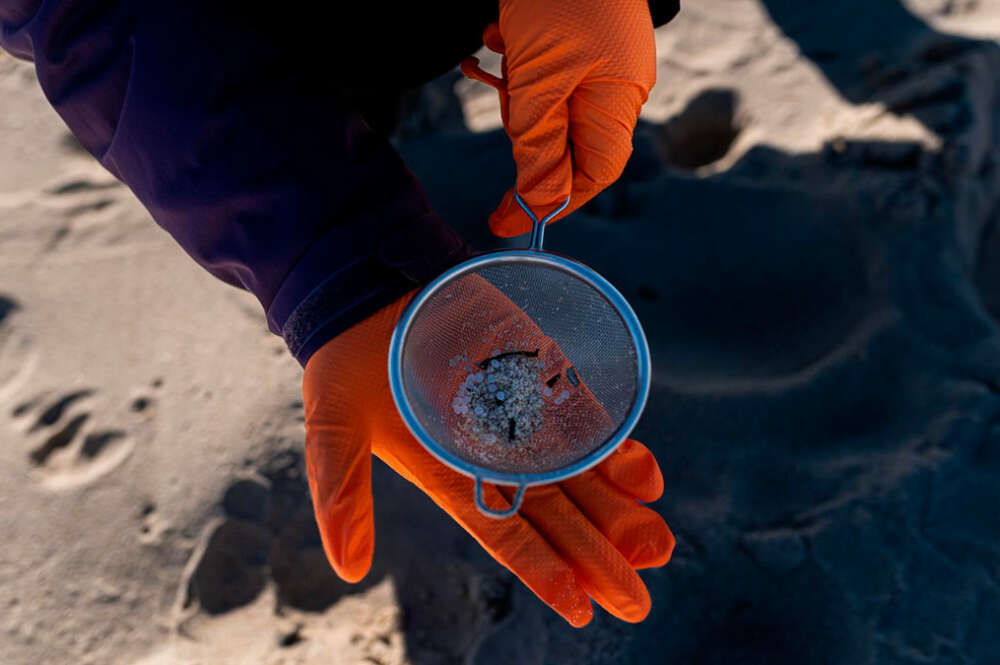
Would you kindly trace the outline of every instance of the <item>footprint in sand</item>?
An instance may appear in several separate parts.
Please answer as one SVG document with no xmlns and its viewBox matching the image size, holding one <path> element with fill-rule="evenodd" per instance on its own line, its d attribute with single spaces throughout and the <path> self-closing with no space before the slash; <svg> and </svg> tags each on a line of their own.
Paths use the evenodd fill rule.
<svg viewBox="0 0 1000 665">
<path fill-rule="evenodd" d="M 38 359 L 38 354 L 29 335 L 17 329 L 12 323 L 21 307 L 19 301 L 0 293 L 0 401 L 4 400 L 21 389 L 33 371 Z"/>
<path fill-rule="evenodd" d="M 252 463 L 253 473 L 245 477 L 235 478 L 219 500 L 224 517 L 207 528 L 193 557 L 182 585 L 181 613 L 189 613 L 198 609 L 212 615 L 225 613 L 252 602 L 270 584 L 274 585 L 279 606 L 314 612 L 324 611 L 344 595 L 356 593 L 370 585 L 371 581 L 360 586 L 347 584 L 336 576 L 326 559 L 315 521 L 301 454 L 290 449 Z"/>
<path fill-rule="evenodd" d="M 14 422 L 21 425 L 29 442 L 28 460 L 38 481 L 48 489 L 61 490 L 89 484 L 116 468 L 127 458 L 134 448 L 134 440 L 122 429 L 101 427 L 94 419 L 95 407 L 99 406 L 99 399 L 94 389 L 84 388 L 59 394 L 45 393 L 16 404 L 9 413 Z"/>
<path fill-rule="evenodd" d="M 43 249 L 47 252 L 57 249 L 73 235 L 76 242 L 120 233 L 120 229 L 116 229 L 110 224 L 119 212 L 125 190 L 119 181 L 110 178 L 81 175 L 59 181 L 44 190 L 40 200 L 55 213 L 52 218 L 60 220 L 54 227 L 48 241 Z"/>
</svg>

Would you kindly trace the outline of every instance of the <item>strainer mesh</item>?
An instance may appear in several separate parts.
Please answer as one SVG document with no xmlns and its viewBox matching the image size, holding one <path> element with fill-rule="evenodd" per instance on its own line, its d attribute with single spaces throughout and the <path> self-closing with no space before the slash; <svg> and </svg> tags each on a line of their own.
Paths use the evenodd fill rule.
<svg viewBox="0 0 1000 665">
<path fill-rule="evenodd" d="M 617 432 L 633 406 L 638 394 L 638 357 L 634 341 L 622 316 L 601 292 L 568 269 L 536 258 L 506 257 L 457 274 L 440 287 L 416 311 L 402 347 L 402 384 L 404 396 L 418 421 L 438 444 L 463 461 L 504 474 L 537 474 L 561 469 L 589 455 Z M 534 430 L 527 445 L 513 445 L 507 440 L 486 441 L 468 433 L 468 416 L 455 402 L 469 376 L 481 371 L 480 363 L 494 355 L 514 351 L 539 354 L 530 361 L 537 368 L 541 426 Z"/>
</svg>

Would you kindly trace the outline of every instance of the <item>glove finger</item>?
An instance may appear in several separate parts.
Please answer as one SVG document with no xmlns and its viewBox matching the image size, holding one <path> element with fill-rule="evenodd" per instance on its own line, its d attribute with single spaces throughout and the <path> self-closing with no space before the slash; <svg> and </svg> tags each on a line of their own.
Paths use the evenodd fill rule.
<svg viewBox="0 0 1000 665">
<path fill-rule="evenodd" d="M 508 116 L 506 124 L 507 132 L 512 142 L 513 157 L 517 168 L 517 191 L 528 206 L 539 217 L 559 207 L 571 193 L 573 179 L 571 151 L 569 145 L 569 111 L 566 102 L 571 89 L 561 89 L 558 85 L 539 90 L 539 86 L 526 85 L 511 79 L 508 84 Z M 501 237 L 511 237 L 529 232 L 532 222 L 514 200 L 514 188 L 504 198 L 489 219 L 491 232 Z"/>
<path fill-rule="evenodd" d="M 663 494 L 664 486 L 663 476 L 656 460 L 651 451 L 638 441 L 628 439 L 611 455 L 597 467 L 597 471 L 618 488 L 627 494 L 643 502 L 657 501 Z"/>
<path fill-rule="evenodd" d="M 473 507 L 474 511 L 458 521 L 502 564 L 514 573 L 526 586 L 574 627 L 582 627 L 591 621 L 593 614 L 590 596 L 566 558 L 538 531 L 532 523 L 519 514 L 503 519 L 488 518 Z M 489 507 L 502 510 L 511 507 L 510 499 L 493 486 L 485 485 L 484 500 Z M 466 505 L 474 506 L 471 491 Z"/>
<path fill-rule="evenodd" d="M 631 566 L 638 569 L 664 566 L 669 560 L 675 544 L 674 536 L 662 517 L 613 485 L 600 473 L 592 470 L 560 483 L 561 488 L 574 503 L 621 553 Z"/>
<path fill-rule="evenodd" d="M 501 55 L 505 53 L 505 44 L 497 22 L 493 22 L 486 26 L 482 35 L 483 44 L 490 50 Z"/>
<path fill-rule="evenodd" d="M 573 568 L 580 585 L 597 602 L 616 617 L 629 622 L 639 622 L 649 614 L 651 602 L 647 589 L 631 565 L 615 547 L 567 497 L 556 484 L 530 489 L 518 514 L 530 523 Z M 506 495 L 514 491 L 510 488 L 500 488 Z"/>
<path fill-rule="evenodd" d="M 632 152 L 632 136 L 643 103 L 648 95 L 639 85 L 625 81 L 604 80 L 583 83 L 574 92 L 569 101 L 570 138 L 573 148 L 573 174 L 572 199 L 578 206 L 583 205 L 620 177 Z"/>
<path fill-rule="evenodd" d="M 589 597 L 579 583 L 571 567 L 536 530 L 530 523 L 517 514 L 504 519 L 496 519 L 482 515 L 475 505 L 473 480 L 450 469 L 434 458 L 407 433 L 403 433 L 404 425 L 400 422 L 387 431 L 388 438 L 383 444 L 376 434 L 375 454 L 396 472 L 422 490 L 483 546 L 495 559 L 518 577 L 530 590 L 574 627 L 582 627 L 592 619 L 593 611 Z M 510 501 L 494 485 L 484 484 L 484 500 L 488 506 L 501 510 L 510 507 Z"/>
<path fill-rule="evenodd" d="M 374 527 L 371 482 L 371 453 L 367 433 L 353 423 L 330 423 L 311 421 L 307 414 L 306 429 L 306 467 L 315 514 L 325 552 L 336 573 L 347 582 L 357 582 L 370 570 L 374 547 Z M 307 396 L 306 407 L 309 415 L 310 403 Z"/>
<path fill-rule="evenodd" d="M 570 205 L 551 221 L 559 220 L 585 204 L 620 177 L 632 152 L 632 137 L 642 105 L 649 94 L 639 85 L 621 79 L 583 82 L 569 95 L 565 117 L 561 108 L 532 108 L 532 99 L 524 103 L 517 91 L 511 86 L 508 132 L 512 139 L 518 172 L 517 190 L 538 218 L 556 208 L 570 195 Z M 497 236 L 510 237 L 530 232 L 531 221 L 515 202 L 513 189 L 507 192 L 490 219 L 490 228 Z M 530 117 L 540 117 L 539 126 L 519 134 L 516 124 Z M 564 136 L 562 124 L 564 117 L 568 122 Z"/>
</svg>

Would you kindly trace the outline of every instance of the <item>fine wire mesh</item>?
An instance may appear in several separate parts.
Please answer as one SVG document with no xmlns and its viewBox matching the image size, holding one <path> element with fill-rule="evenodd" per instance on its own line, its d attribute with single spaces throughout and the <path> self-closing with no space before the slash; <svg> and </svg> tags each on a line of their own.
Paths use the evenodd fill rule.
<svg viewBox="0 0 1000 665">
<path fill-rule="evenodd" d="M 437 289 L 416 311 L 402 347 L 402 382 L 404 397 L 424 429 L 440 446 L 471 465 L 506 474 L 535 474 L 560 470 L 588 456 L 618 432 L 636 400 L 639 390 L 637 345 L 620 313 L 599 290 L 567 269 L 539 259 L 505 257 L 458 274 Z M 554 372 L 561 374 L 554 393 L 564 400 L 545 398 L 541 428 L 533 433 L 529 447 L 512 447 L 503 442 L 482 443 L 461 427 L 464 416 L 452 406 L 464 379 L 479 370 L 478 363 L 499 351 L 541 349 L 537 363 L 544 368 L 541 380 Z"/>
</svg>

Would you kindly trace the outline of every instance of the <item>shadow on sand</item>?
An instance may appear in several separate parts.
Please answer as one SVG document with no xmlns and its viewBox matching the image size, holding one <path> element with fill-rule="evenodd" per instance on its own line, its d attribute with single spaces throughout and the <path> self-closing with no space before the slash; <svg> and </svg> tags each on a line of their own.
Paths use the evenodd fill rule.
<svg viewBox="0 0 1000 665">
<path fill-rule="evenodd" d="M 851 103 L 882 102 L 889 112 L 914 116 L 942 138 L 942 150 L 930 154 L 917 144 L 839 141 L 812 155 L 789 155 L 768 147 L 755 147 L 724 173 L 700 179 L 678 167 L 698 166 L 732 142 L 732 91 L 710 91 L 710 123 L 701 111 L 637 129 L 635 156 L 621 182 L 548 234 L 551 248 L 590 264 L 623 290 L 647 328 L 655 370 L 652 398 L 635 436 L 655 450 L 667 481 L 667 495 L 656 505 L 679 536 L 675 559 L 665 568 L 642 573 L 655 602 L 651 618 L 634 627 L 598 614 L 591 627 L 574 631 L 535 599 L 417 490 L 377 464 L 375 484 L 378 545 L 372 581 L 391 574 L 403 609 L 408 655 L 418 665 L 453 663 L 540 665 L 598 663 L 955 663 L 1000 661 L 995 629 L 1000 623 L 1000 516 L 987 506 L 1000 506 L 1000 327 L 1000 241 L 994 228 L 997 194 L 997 79 L 1000 51 L 994 43 L 939 34 L 895 1 L 818 3 L 765 0 L 772 18 Z M 451 92 L 454 72 L 418 92 L 397 145 L 441 214 L 479 247 L 498 246 L 483 222 L 515 175 L 503 132 L 464 132 Z M 290 602 L 318 610 L 348 591 L 329 578 L 327 592 L 298 594 L 303 584 L 286 582 Z M 295 541 L 311 552 L 286 564 L 291 576 L 323 567 L 313 531 Z"/>
</svg>

